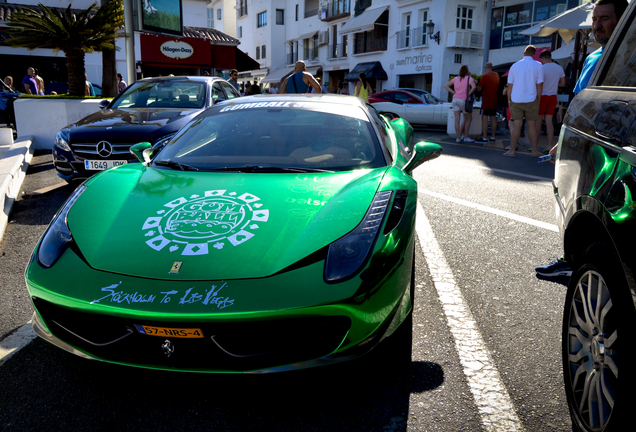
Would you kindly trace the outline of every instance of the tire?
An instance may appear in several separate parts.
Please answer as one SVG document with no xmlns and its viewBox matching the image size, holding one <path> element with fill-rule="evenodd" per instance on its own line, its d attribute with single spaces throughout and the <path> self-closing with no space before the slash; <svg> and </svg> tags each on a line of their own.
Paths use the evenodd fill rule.
<svg viewBox="0 0 636 432">
<path fill-rule="evenodd" d="M 570 280 L 564 308 L 562 335 L 562 355 L 565 390 L 574 431 L 589 432 L 606 432 L 624 430 L 629 419 L 630 403 L 633 399 L 634 369 L 630 364 L 635 353 L 633 328 L 636 323 L 634 308 L 622 267 L 616 255 L 606 247 L 596 245 L 587 251 L 581 265 Z"/>
</svg>

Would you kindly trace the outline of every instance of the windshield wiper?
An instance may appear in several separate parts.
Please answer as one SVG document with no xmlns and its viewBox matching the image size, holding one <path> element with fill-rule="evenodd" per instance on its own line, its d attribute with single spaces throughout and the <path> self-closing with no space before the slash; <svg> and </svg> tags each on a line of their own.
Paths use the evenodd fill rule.
<svg viewBox="0 0 636 432">
<path fill-rule="evenodd" d="M 174 169 L 178 169 L 182 171 L 198 171 L 199 169 L 195 167 L 186 164 L 182 164 L 174 161 L 163 160 L 160 160 L 152 162 L 156 165 L 161 166 L 165 166 Z"/>
<path fill-rule="evenodd" d="M 331 173 L 335 171 L 313 168 L 289 167 L 281 167 L 259 166 L 243 166 L 239 167 L 232 167 L 212 168 L 208 171 L 233 171 L 246 173 L 265 172 L 269 172 L 273 173 L 280 172 L 293 172 L 297 173 L 316 172 L 322 172 Z"/>
</svg>

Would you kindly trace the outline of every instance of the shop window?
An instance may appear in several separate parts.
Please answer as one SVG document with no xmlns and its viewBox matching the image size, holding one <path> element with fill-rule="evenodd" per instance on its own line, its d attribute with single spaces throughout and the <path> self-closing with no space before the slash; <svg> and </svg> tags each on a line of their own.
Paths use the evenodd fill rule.
<svg viewBox="0 0 636 432">
<path fill-rule="evenodd" d="M 263 27 L 267 25 L 267 11 L 266 11 L 259 13 L 257 16 L 257 27 L 259 28 Z"/>
<path fill-rule="evenodd" d="M 284 10 L 282 9 L 276 9 L 276 25 L 284 25 Z"/>
</svg>

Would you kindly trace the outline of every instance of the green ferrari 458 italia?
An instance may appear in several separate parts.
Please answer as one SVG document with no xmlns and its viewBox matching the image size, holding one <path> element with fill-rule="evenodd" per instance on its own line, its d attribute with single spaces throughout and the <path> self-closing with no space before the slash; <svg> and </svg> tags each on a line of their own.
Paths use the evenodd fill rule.
<svg viewBox="0 0 636 432">
<path fill-rule="evenodd" d="M 142 142 L 130 148 L 141 162 L 122 165 L 97 174 L 79 186 L 60 209 L 34 251 L 24 277 L 35 309 L 33 329 L 45 340 L 72 353 L 91 359 L 145 368 L 207 372 L 268 372 L 303 368 L 353 359 L 366 353 L 404 324 L 409 326 L 412 309 L 417 185 L 410 174 L 416 166 L 441 154 L 439 144 L 413 142 L 413 129 L 405 120 L 388 121 L 357 97 L 330 95 L 265 95 L 235 99 L 214 105 L 185 126 L 161 149 Z"/>
</svg>

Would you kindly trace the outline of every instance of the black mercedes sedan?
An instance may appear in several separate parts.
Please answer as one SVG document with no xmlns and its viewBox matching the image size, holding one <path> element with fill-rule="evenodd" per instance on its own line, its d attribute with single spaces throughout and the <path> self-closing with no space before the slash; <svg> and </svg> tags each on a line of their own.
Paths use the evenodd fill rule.
<svg viewBox="0 0 636 432">
<path fill-rule="evenodd" d="M 149 78 L 137 81 L 111 101 L 104 100 L 100 104 L 102 110 L 65 127 L 57 133 L 53 150 L 54 164 L 59 176 L 69 182 L 76 179 L 84 179 L 98 172 L 111 167 L 129 163 L 137 160 L 129 150 L 131 146 L 139 142 L 150 142 L 155 150 L 165 145 L 186 124 L 201 112 L 219 101 L 240 97 L 239 93 L 226 81 L 217 77 L 171 77 Z"/>
</svg>

